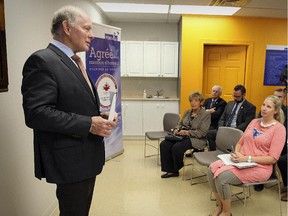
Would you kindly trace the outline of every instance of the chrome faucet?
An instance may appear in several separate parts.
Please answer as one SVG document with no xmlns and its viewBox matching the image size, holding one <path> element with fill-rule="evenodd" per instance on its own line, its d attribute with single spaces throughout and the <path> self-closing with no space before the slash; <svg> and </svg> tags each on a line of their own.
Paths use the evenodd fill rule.
<svg viewBox="0 0 288 216">
<path fill-rule="evenodd" d="M 156 91 L 157 97 L 161 96 L 160 95 L 163 91 L 163 89 L 159 90 Z"/>
</svg>

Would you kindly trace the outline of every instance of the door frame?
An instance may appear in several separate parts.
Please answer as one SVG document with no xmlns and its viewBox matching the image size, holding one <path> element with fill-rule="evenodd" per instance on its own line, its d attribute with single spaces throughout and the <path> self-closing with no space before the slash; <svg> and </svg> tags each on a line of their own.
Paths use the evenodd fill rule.
<svg viewBox="0 0 288 216">
<path fill-rule="evenodd" d="M 252 71 L 252 55 L 254 48 L 254 42 L 250 41 L 227 40 L 218 40 L 204 39 L 201 41 L 202 47 L 202 58 L 203 62 L 202 66 L 201 83 L 201 90 L 203 89 L 203 85 L 204 65 L 204 57 L 205 59 L 204 53 L 205 45 L 216 45 L 214 46 L 220 45 L 218 46 L 232 45 L 236 46 L 238 45 L 245 46 L 247 47 L 246 54 L 246 60 L 245 58 L 246 64 L 244 72 L 244 81 L 246 89 L 246 97 L 249 101 L 250 100 L 251 94 L 251 85 L 252 75 L 251 77 Z"/>
</svg>

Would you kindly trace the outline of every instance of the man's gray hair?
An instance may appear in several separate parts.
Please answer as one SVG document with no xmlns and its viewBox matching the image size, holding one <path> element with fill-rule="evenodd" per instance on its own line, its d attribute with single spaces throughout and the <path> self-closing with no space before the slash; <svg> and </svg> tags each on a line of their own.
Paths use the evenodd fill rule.
<svg viewBox="0 0 288 216">
<path fill-rule="evenodd" d="M 220 95 L 222 94 L 222 87 L 219 85 L 215 85 L 211 88 L 213 89 L 215 86 L 218 90 Z"/>
<path fill-rule="evenodd" d="M 53 36 L 56 35 L 60 35 L 62 31 L 62 22 L 66 20 L 70 26 L 74 26 L 76 21 L 79 17 L 79 16 L 83 16 L 86 15 L 84 11 L 79 8 L 74 6 L 69 5 L 61 8 L 57 11 L 55 12 L 53 17 L 52 19 L 51 32 Z"/>
</svg>

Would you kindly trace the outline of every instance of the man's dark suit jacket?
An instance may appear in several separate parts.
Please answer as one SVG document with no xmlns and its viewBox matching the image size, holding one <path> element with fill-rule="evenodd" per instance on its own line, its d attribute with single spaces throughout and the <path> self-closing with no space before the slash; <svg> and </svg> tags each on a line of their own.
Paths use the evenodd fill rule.
<svg viewBox="0 0 288 216">
<path fill-rule="evenodd" d="M 29 57 L 26 62 L 23 69 L 23 80 L 22 84 L 23 104 L 26 125 L 34 130 L 34 145 L 35 175 L 38 179 L 46 178 L 47 182 L 61 184 L 66 183 L 77 182 L 94 177 L 101 172 L 105 161 L 105 156 L 103 138 L 89 133 L 91 122 L 91 116 L 100 116 L 99 105 L 99 99 L 97 93 L 94 88 L 94 97 L 85 79 L 78 68 L 70 58 L 59 49 L 50 43 L 47 48 L 36 52 Z"/>
<path fill-rule="evenodd" d="M 244 131 L 248 125 L 256 116 L 256 107 L 252 104 L 246 100 L 245 100 L 239 110 L 237 116 L 236 124 L 236 128 L 241 130 Z M 227 121 L 230 114 L 231 113 L 235 103 L 234 101 L 229 101 L 231 102 L 228 102 L 222 115 L 220 119 L 219 118 L 218 126 L 226 126 Z"/>
<path fill-rule="evenodd" d="M 214 105 L 214 106 L 211 107 L 212 102 L 212 98 L 209 98 L 205 100 L 204 105 L 205 109 L 209 109 L 215 107 L 215 112 L 213 113 L 211 113 L 211 124 L 209 129 L 217 129 L 218 125 L 218 122 L 222 114 L 223 113 L 227 103 L 224 99 L 220 98 L 217 99 Z"/>
</svg>

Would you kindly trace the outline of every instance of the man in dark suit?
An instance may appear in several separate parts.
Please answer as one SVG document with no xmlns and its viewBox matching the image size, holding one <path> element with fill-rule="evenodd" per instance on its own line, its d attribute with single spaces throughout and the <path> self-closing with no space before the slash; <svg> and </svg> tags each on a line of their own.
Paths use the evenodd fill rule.
<svg viewBox="0 0 288 216">
<path fill-rule="evenodd" d="M 245 99 L 246 91 L 245 87 L 242 85 L 238 85 L 234 87 L 233 93 L 234 101 L 229 101 L 226 106 L 224 111 L 218 122 L 218 127 L 223 126 L 229 127 L 233 127 L 241 130 L 244 131 L 250 122 L 255 118 L 256 112 L 256 107 Z M 209 145 L 209 149 L 213 151 L 214 150 L 216 150 L 216 145 L 215 141 L 216 139 L 217 129 L 212 129 L 214 130 L 209 130 L 207 134 L 207 138 Z"/>
<path fill-rule="evenodd" d="M 61 216 L 88 216 L 93 193 L 96 176 L 101 173 L 105 160 L 105 153 L 103 137 L 108 137 L 118 121 L 117 113 L 113 121 L 107 120 L 107 113 L 100 115 L 98 93 L 87 76 L 86 70 L 82 67 L 83 63 L 78 59 L 74 61 L 77 52 L 88 51 L 91 42 L 94 37 L 92 33 L 92 22 L 85 12 L 78 8 L 71 6 L 65 6 L 54 13 L 51 31 L 53 39 L 46 49 L 40 50 L 32 54 L 27 60 L 23 68 L 23 79 L 22 83 L 23 105 L 26 125 L 34 130 L 34 146 L 35 176 L 40 179 L 45 177 L 47 182 L 57 184 L 56 194 L 58 199 Z"/>
<path fill-rule="evenodd" d="M 212 87 L 211 98 L 206 99 L 204 103 L 204 107 L 208 113 L 209 112 L 211 115 L 211 124 L 209 130 L 216 129 L 217 129 L 218 125 L 218 122 L 226 106 L 227 102 L 223 99 L 220 97 L 222 93 L 222 87 L 218 85 L 215 85 Z"/>
</svg>

